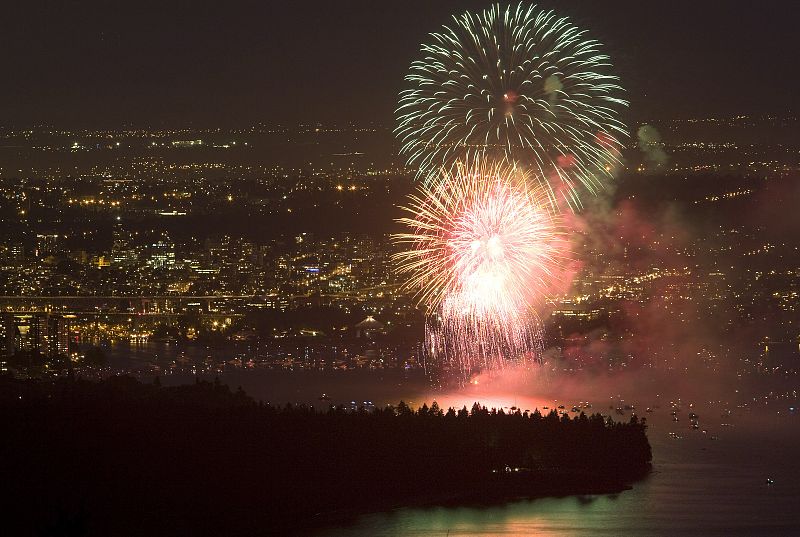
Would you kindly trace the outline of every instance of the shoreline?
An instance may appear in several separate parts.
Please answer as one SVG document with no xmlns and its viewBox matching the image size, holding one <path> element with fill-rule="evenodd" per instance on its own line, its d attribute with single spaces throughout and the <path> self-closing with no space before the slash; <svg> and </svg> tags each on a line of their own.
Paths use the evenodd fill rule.
<svg viewBox="0 0 800 537">
<path fill-rule="evenodd" d="M 523 501 L 530 501 L 538 499 L 613 495 L 632 490 L 634 485 L 648 478 L 652 472 L 652 464 L 645 467 L 622 478 L 596 473 L 554 469 L 531 471 L 525 471 L 523 475 L 502 475 L 498 478 L 493 475 L 488 483 L 476 483 L 469 491 L 449 493 L 423 493 L 411 496 L 407 500 L 375 501 L 361 506 L 313 514 L 301 528 L 308 530 L 333 529 L 355 523 L 358 517 L 407 509 L 464 508 L 485 508 Z M 587 482 L 578 482 L 581 478 L 590 480 Z"/>
</svg>

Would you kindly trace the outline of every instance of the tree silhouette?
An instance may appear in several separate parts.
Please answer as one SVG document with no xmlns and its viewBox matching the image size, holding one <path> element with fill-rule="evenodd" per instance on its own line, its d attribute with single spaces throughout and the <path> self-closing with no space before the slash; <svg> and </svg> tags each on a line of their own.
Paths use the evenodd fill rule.
<svg viewBox="0 0 800 537">
<path fill-rule="evenodd" d="M 554 494 L 617 492 L 648 471 L 651 457 L 644 419 L 617 423 L 598 414 L 571 417 L 552 411 L 544 419 L 538 409 L 529 414 L 507 413 L 475 403 L 471 411 L 450 407 L 444 413 L 436 401 L 414 412 L 406 402 L 373 410 L 329 406 L 325 412 L 302 404 L 273 405 L 256 402 L 240 389 L 232 391 L 218 379 L 177 386 L 160 386 L 160 381 L 144 384 L 130 377 L 113 376 L 97 383 L 74 377 L 50 381 L 20 380 L 0 375 L 0 411 L 4 417 L 4 442 L 0 444 L 0 457 L 14 461 L 4 476 L 15 485 L 15 495 L 3 508 L 22 522 L 57 519 L 57 511 L 74 497 L 89 508 L 87 522 L 96 534 L 159 534 L 163 517 L 130 517 L 130 504 L 146 512 L 163 513 L 181 524 L 181 533 L 258 534 L 265 527 L 284 535 L 301 521 L 345 509 L 368 510 L 403 504 L 424 498 L 471 501 Z M 242 507 L 256 504 L 260 507 L 241 517 Z M 119 520 L 126 520 L 130 526 L 119 530 Z M 344 486 L 347 495 L 330 494 Z M 206 509 L 213 517 L 197 516 Z"/>
</svg>

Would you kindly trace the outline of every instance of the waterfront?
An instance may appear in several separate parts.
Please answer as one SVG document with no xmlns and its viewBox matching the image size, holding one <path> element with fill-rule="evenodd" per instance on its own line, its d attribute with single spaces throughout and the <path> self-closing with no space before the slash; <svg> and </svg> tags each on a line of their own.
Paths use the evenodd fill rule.
<svg viewBox="0 0 800 537">
<path fill-rule="evenodd" d="M 621 494 L 586 497 L 545 498 L 485 506 L 437 506 L 406 508 L 364 515 L 303 532 L 315 536 L 481 536 L 696 535 L 792 535 L 800 533 L 800 516 L 795 509 L 800 502 L 800 464 L 796 458 L 800 445 L 800 417 L 790 408 L 797 403 L 795 393 L 760 391 L 752 381 L 728 384 L 722 375 L 690 383 L 681 373 L 645 372 L 598 375 L 532 374 L 513 383 L 506 378 L 479 378 L 480 383 L 449 392 L 433 389 L 421 370 L 284 371 L 231 368 L 219 376 L 235 390 L 239 385 L 254 397 L 281 405 L 287 402 L 321 405 L 371 401 L 378 406 L 403 400 L 418 405 L 436 399 L 442 407 L 468 405 L 477 400 L 489 406 L 526 409 L 565 406 L 566 413 L 580 400 L 594 405 L 587 412 L 598 412 L 626 421 L 631 411 L 619 414 L 613 409 L 633 406 L 636 413 L 649 419 L 648 435 L 653 448 L 654 468 L 650 476 Z M 131 356 L 142 361 L 158 355 L 159 361 L 168 362 L 181 352 L 167 345 L 150 344 Z M 161 377 L 164 384 L 191 382 L 192 375 L 177 374 Z M 202 359 L 204 348 L 185 349 L 188 355 Z M 699 414 L 699 428 L 692 430 L 689 412 Z M 235 348 L 212 351 L 218 356 L 235 355 Z M 346 489 L 329 491 L 333 494 L 347 494 Z M 673 407 L 680 421 L 673 421 Z M 324 392 L 331 400 L 319 400 Z"/>
<path fill-rule="evenodd" d="M 799 419 L 795 392 L 777 390 L 775 379 L 766 379 L 762 388 L 757 378 L 741 379 L 733 375 L 646 371 L 606 374 L 543 372 L 475 379 L 475 383 L 451 392 L 433 388 L 422 370 L 398 370 L 296 371 L 263 369 L 228 368 L 219 377 L 234 390 L 240 385 L 249 395 L 275 404 L 302 403 L 325 407 L 329 404 L 395 404 L 401 399 L 415 406 L 436 399 L 442 407 L 470 405 L 476 400 L 490 406 L 526 409 L 565 406 L 564 413 L 580 401 L 594 405 L 587 412 L 600 412 L 621 421 L 629 418 L 625 405 L 647 418 L 655 465 L 650 476 L 621 494 L 586 497 L 545 498 L 484 506 L 436 506 L 404 508 L 358 516 L 336 524 L 307 529 L 305 533 L 315 536 L 481 536 L 688 535 L 791 535 L 800 533 L 800 516 L 795 509 L 800 502 L 800 464 L 795 456 L 800 449 Z M 182 353 L 193 362 L 201 362 L 208 354 L 221 361 L 247 351 L 246 346 L 230 346 L 217 349 L 151 343 L 137 347 L 122 345 L 108 347 L 109 361 L 118 367 L 151 361 L 167 365 Z M 192 374 L 178 373 L 161 376 L 164 385 L 192 382 Z M 796 347 L 785 347 L 783 359 L 793 362 L 799 358 Z M 692 430 L 689 412 L 699 414 L 699 428 Z M 331 494 L 347 494 L 347 490 L 332 490 Z"/>
<path fill-rule="evenodd" d="M 364 515 L 351 523 L 312 532 L 315 536 L 367 537 L 390 536 L 531 536 L 672 536 L 677 535 L 718 536 L 797 535 L 800 531 L 800 491 L 796 485 L 800 477 L 800 466 L 796 457 L 800 444 L 797 416 L 776 417 L 770 412 L 756 412 L 738 419 L 714 440 L 698 431 L 689 431 L 687 426 L 674 427 L 666 415 L 651 417 L 648 435 L 653 448 L 654 469 L 649 477 L 621 494 L 591 497 L 546 498 L 520 501 L 494 506 L 467 506 L 414 508 Z M 668 433 L 680 429 L 682 438 L 671 438 Z M 768 485 L 767 478 L 775 479 Z"/>
</svg>

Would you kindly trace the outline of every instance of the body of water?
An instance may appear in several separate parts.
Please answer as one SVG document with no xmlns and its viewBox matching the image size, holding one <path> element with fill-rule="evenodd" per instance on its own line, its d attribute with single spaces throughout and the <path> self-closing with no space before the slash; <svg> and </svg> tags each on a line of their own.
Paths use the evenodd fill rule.
<svg viewBox="0 0 800 537">
<path fill-rule="evenodd" d="M 738 421 L 737 425 L 711 441 L 709 433 L 681 431 L 682 438 L 669 437 L 668 433 L 676 429 L 669 420 L 653 419 L 649 435 L 654 449 L 654 470 L 647 479 L 634 485 L 633 489 L 619 494 L 584 497 L 547 498 L 519 501 L 492 507 L 438 507 L 401 509 L 361 516 L 352 523 L 318 530 L 312 535 L 346 537 L 415 536 L 419 537 L 494 536 L 522 537 L 527 536 L 721 536 L 800 535 L 800 479 L 798 419 L 751 415 Z M 766 484 L 769 477 L 775 483 Z M 587 446 L 588 457 L 592 446 Z"/>
<path fill-rule="evenodd" d="M 378 406 L 403 400 L 417 405 L 437 399 L 442 407 L 469 405 L 476 400 L 490 406 L 526 409 L 565 406 L 567 412 L 577 401 L 591 401 L 592 410 L 627 420 L 631 411 L 618 414 L 614 409 L 632 405 L 639 416 L 647 416 L 655 466 L 650 476 L 622 494 L 525 500 L 492 506 L 405 508 L 363 515 L 348 522 L 308 532 L 316 537 L 447 536 L 677 536 L 719 536 L 800 535 L 800 417 L 794 408 L 797 393 L 785 392 L 785 378 L 768 398 L 770 383 L 762 379 L 741 380 L 735 375 L 649 372 L 566 375 L 559 372 L 512 374 L 495 378 L 476 377 L 473 384 L 448 392 L 433 389 L 421 371 L 380 370 L 330 371 L 325 372 L 230 369 L 219 377 L 233 388 L 241 386 L 254 397 L 276 403 L 299 402 L 323 406 L 333 403 L 373 401 Z M 209 355 L 224 359 L 247 351 L 246 347 L 221 349 L 185 348 L 152 343 L 135 348 L 117 347 L 108 349 L 112 363 L 134 365 L 150 361 L 168 363 L 181 353 L 199 362 Z M 191 374 L 162 375 L 164 385 L 191 381 Z M 691 429 L 688 412 L 699 414 L 699 429 Z M 586 446 L 586 456 L 591 458 L 591 446 Z M 348 494 L 344 488 L 330 494 Z M 673 407 L 680 421 L 673 422 Z M 324 392 L 331 399 L 319 399 Z"/>
</svg>

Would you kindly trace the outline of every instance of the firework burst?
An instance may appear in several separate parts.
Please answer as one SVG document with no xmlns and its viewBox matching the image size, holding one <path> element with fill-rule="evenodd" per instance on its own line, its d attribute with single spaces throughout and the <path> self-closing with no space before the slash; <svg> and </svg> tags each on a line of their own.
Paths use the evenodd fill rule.
<svg viewBox="0 0 800 537">
<path fill-rule="evenodd" d="M 514 8 L 495 5 L 478 14 L 466 13 L 454 19 L 454 24 L 431 35 L 431 42 L 422 45 L 423 59 L 413 62 L 406 79 L 412 87 L 401 92 L 396 132 L 408 164 L 418 168 L 418 177 L 426 181 L 433 180 L 441 167 L 483 156 L 528 167 L 542 184 L 552 204 L 564 201 L 573 208 L 580 206 L 578 186 L 595 193 L 619 164 L 620 138 L 626 136 L 625 126 L 617 119 L 618 111 L 628 103 L 617 96 L 623 91 L 611 70 L 610 57 L 600 52 L 600 43 L 587 38 L 585 32 L 552 12 L 521 4 Z"/>
<path fill-rule="evenodd" d="M 428 350 L 433 354 L 455 362 L 465 370 L 501 365 L 508 359 L 525 359 L 537 351 L 538 321 L 536 311 L 560 277 L 566 254 L 558 216 L 552 211 L 540 188 L 532 187 L 525 174 L 513 167 L 477 161 L 469 167 L 459 163 L 449 170 L 444 170 L 438 181 L 429 185 L 422 185 L 404 210 L 410 215 L 400 220 L 410 231 L 394 236 L 394 241 L 405 248 L 394 256 L 398 269 L 406 278 L 406 285 L 430 311 L 427 329 Z"/>
</svg>

